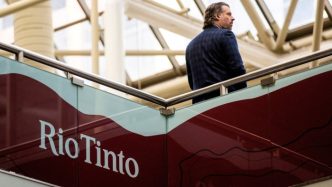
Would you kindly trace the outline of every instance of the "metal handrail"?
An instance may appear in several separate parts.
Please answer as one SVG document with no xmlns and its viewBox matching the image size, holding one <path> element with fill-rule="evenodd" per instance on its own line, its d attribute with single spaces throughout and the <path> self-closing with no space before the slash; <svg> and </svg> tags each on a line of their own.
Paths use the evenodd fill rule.
<svg viewBox="0 0 332 187">
<path fill-rule="evenodd" d="M 59 61 L 53 59 L 13 45 L 2 43 L 0 41 L 0 49 L 16 54 L 16 60 L 19 57 L 24 57 L 55 68 L 86 79 L 117 90 L 137 97 L 146 100 L 164 107 L 168 107 L 191 99 L 197 96 L 213 91 L 218 90 L 222 87 L 227 87 L 242 82 L 251 80 L 267 75 L 303 64 L 326 57 L 331 56 L 332 54 L 332 48 L 311 53 L 311 54 L 300 57 L 300 58 L 273 65 L 268 67 L 257 70 L 238 77 L 214 84 L 200 89 L 183 94 L 167 99 L 162 98 L 128 86 L 112 81 L 103 78 L 97 75 L 79 70 L 75 68 L 69 66 Z"/>
<path fill-rule="evenodd" d="M 108 80 L 100 76 L 91 73 L 85 72 L 69 66 L 59 61 L 53 59 L 22 48 L 9 44 L 5 44 L 0 42 L 0 49 L 13 53 L 17 56 L 21 56 L 26 58 L 40 63 L 46 65 L 50 66 L 63 71 L 86 79 L 100 84 L 114 89 L 120 91 L 137 97 L 154 103 L 163 106 L 165 105 L 165 99 L 145 92 L 128 86 L 123 84 Z"/>
<path fill-rule="evenodd" d="M 332 48 L 327 49 L 319 51 L 311 53 L 311 54 L 303 56 L 299 58 L 281 63 L 280 63 L 251 72 L 225 81 L 221 82 L 193 91 L 180 95 L 167 99 L 166 100 L 166 107 L 180 103 L 209 92 L 218 90 L 223 86 L 227 88 L 229 86 L 246 81 L 248 81 L 261 77 L 275 73 L 280 71 L 300 65 L 332 55 Z"/>
</svg>

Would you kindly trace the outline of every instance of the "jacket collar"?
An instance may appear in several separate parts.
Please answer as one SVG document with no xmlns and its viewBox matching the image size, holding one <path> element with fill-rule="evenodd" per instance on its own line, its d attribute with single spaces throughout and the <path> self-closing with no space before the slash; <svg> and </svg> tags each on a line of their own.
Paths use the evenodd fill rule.
<svg viewBox="0 0 332 187">
<path fill-rule="evenodd" d="M 213 25 L 209 25 L 209 26 L 204 29 L 204 30 L 211 29 L 219 29 L 217 26 Z"/>
</svg>

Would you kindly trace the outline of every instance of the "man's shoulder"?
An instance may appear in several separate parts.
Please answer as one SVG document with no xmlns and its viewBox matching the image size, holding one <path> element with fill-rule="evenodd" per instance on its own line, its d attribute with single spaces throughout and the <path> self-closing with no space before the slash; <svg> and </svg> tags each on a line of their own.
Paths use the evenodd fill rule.
<svg viewBox="0 0 332 187">
<path fill-rule="evenodd" d="M 207 29 L 203 31 L 200 35 L 202 36 L 200 37 L 205 37 L 217 39 L 219 38 L 220 39 L 235 38 L 235 36 L 233 32 L 231 30 L 227 29 L 211 28 L 209 29 Z"/>
<path fill-rule="evenodd" d="M 233 31 L 232 31 L 228 29 L 214 29 L 212 33 L 217 35 L 220 36 L 226 36 L 230 37 L 234 36 L 234 35 Z"/>
<path fill-rule="evenodd" d="M 199 34 L 188 44 L 187 49 L 195 46 L 199 46 L 203 45 L 207 43 L 215 43 L 224 42 L 235 39 L 235 35 L 234 34 L 231 30 L 227 29 L 211 28 L 209 28 L 204 30 Z"/>
</svg>

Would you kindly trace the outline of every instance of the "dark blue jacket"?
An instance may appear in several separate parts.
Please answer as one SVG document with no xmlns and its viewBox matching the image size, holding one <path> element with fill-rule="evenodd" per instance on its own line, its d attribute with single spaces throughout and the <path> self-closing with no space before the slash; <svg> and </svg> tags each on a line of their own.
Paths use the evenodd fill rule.
<svg viewBox="0 0 332 187">
<path fill-rule="evenodd" d="M 236 38 L 232 31 L 227 29 L 220 29 L 214 26 L 211 26 L 207 28 L 192 40 L 187 47 L 186 52 L 186 60 L 188 79 L 191 89 L 194 90 L 201 88 L 241 75 L 245 74 L 245 71 L 242 59 L 239 52 Z M 193 99 L 193 103 L 208 99 L 214 97 L 219 96 L 220 91 L 215 91 Z M 228 87 L 228 93 L 246 87 L 246 83 L 240 83 L 236 85 Z"/>
</svg>

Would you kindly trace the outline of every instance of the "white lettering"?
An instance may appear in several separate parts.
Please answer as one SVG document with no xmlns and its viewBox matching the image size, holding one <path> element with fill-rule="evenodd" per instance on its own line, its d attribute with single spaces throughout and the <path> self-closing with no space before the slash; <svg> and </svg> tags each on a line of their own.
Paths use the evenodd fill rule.
<svg viewBox="0 0 332 187">
<path fill-rule="evenodd" d="M 139 169 L 138 164 L 133 158 L 128 158 L 125 163 L 125 165 L 126 171 L 129 176 L 133 178 L 136 178 L 137 177 L 139 173 Z M 134 174 L 131 173 L 129 164 L 130 164 L 131 161 L 134 165 Z"/>
<path fill-rule="evenodd" d="M 68 138 L 65 142 L 65 150 L 67 154 L 70 158 L 74 159 L 78 157 L 79 150 L 77 141 L 76 140 L 72 138 Z M 74 147 L 74 154 L 71 153 L 70 148 L 70 142 L 72 142 L 72 144 Z"/>
<path fill-rule="evenodd" d="M 97 141 L 97 146 L 95 147 L 96 149 L 97 154 L 96 157 L 97 161 L 96 162 L 96 166 L 101 167 L 102 167 L 101 162 L 101 156 L 100 145 L 101 145 L 100 141 Z"/>
<path fill-rule="evenodd" d="M 124 174 L 123 167 L 123 159 L 124 157 L 122 151 L 120 151 L 119 155 L 118 153 L 119 163 L 119 172 L 122 174 Z"/>
<path fill-rule="evenodd" d="M 63 151 L 63 136 L 62 135 L 63 131 L 60 127 L 58 135 L 59 141 L 58 139 L 59 149 L 59 154 L 64 155 L 65 155 Z"/>
<path fill-rule="evenodd" d="M 101 142 L 94 138 L 84 134 L 80 134 L 80 140 L 84 141 L 85 143 L 86 154 L 84 162 L 92 165 L 91 156 L 91 151 L 95 150 L 96 159 L 95 160 L 95 164 L 96 166 L 104 169 L 111 170 L 109 166 L 110 158 L 111 157 L 112 171 L 123 175 L 127 175 L 132 178 L 136 178 L 139 174 L 139 166 L 136 160 L 130 157 L 126 158 L 125 154 L 121 151 L 117 154 L 112 151 L 107 150 L 101 148 Z M 43 149 L 47 149 L 46 144 L 46 138 L 47 138 L 53 154 L 57 156 L 62 155 L 68 155 L 72 159 L 77 159 L 80 153 L 79 144 L 77 140 L 73 138 L 64 138 L 63 135 L 64 132 L 60 127 L 57 134 L 58 142 L 58 151 L 53 139 L 53 137 L 56 135 L 54 126 L 50 123 L 40 120 L 41 130 L 41 138 L 39 147 Z M 95 146 L 95 149 L 91 149 L 92 146 Z M 104 154 L 101 153 L 101 149 L 102 150 Z"/>
<path fill-rule="evenodd" d="M 53 139 L 52 139 L 55 134 L 55 130 L 52 124 L 49 123 L 44 121 L 40 120 L 41 128 L 41 141 L 39 147 L 43 149 L 47 149 L 45 143 L 45 137 L 47 137 L 49 141 L 49 143 L 51 147 L 52 153 L 57 156 L 59 156 L 56 150 Z M 47 126 L 50 132 L 49 134 L 46 134 L 46 128 Z"/>
<path fill-rule="evenodd" d="M 85 162 L 91 164 L 92 164 L 91 160 L 90 159 L 90 143 L 92 140 L 94 144 L 96 140 L 96 139 L 86 135 L 82 134 L 80 136 L 81 141 L 83 139 L 87 140 L 85 141 L 86 147 L 86 157 Z"/>
<path fill-rule="evenodd" d="M 117 172 L 118 172 L 117 168 L 117 164 L 115 163 L 117 163 L 116 154 L 114 152 L 103 149 L 104 153 L 104 168 L 110 170 L 109 166 L 108 162 L 109 164 L 109 155 L 113 156 L 112 157 L 112 171 Z"/>
</svg>

